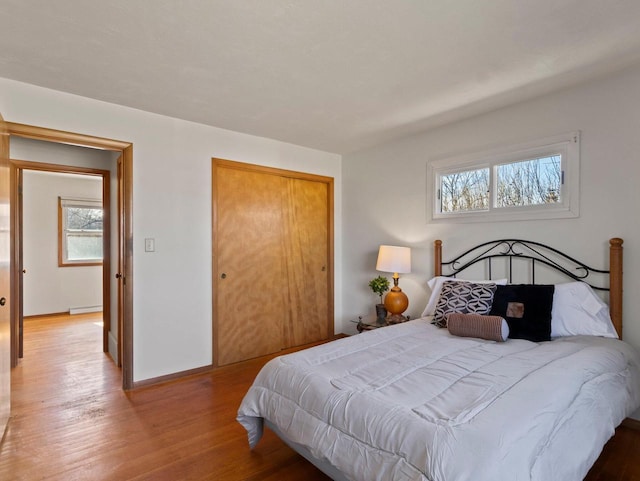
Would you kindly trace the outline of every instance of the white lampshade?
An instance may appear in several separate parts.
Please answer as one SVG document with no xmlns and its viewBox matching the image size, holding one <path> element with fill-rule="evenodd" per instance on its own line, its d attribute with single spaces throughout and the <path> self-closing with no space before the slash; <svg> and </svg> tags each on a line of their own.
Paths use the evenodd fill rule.
<svg viewBox="0 0 640 481">
<path fill-rule="evenodd" d="M 407 247 L 399 247 L 395 246 L 381 245 L 379 249 L 376 268 L 377 271 L 399 273 L 411 273 L 411 250 Z"/>
</svg>

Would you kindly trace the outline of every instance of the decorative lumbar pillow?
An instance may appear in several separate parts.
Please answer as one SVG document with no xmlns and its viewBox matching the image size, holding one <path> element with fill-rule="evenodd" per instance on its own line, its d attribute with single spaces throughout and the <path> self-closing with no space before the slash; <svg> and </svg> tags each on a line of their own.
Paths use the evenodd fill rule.
<svg viewBox="0 0 640 481">
<path fill-rule="evenodd" d="M 435 309 L 434 318 L 432 322 L 439 327 L 446 327 L 446 315 L 453 312 L 462 313 L 488 314 L 491 309 L 494 293 L 497 287 L 496 284 L 490 283 L 484 284 L 480 284 L 462 281 L 447 281 L 443 283 L 440 295 Z"/>
<path fill-rule="evenodd" d="M 509 335 L 509 328 L 505 319 L 499 316 L 494 316 L 473 314 L 451 313 L 447 315 L 447 327 L 450 333 L 456 336 L 465 337 L 472 337 L 501 342 L 506 341 Z"/>
<path fill-rule="evenodd" d="M 551 334 L 551 325 L 554 285 L 539 285 L 519 284 L 515 285 L 497 286 L 493 300 L 493 305 L 489 314 L 504 317 L 509 325 L 509 338 L 525 339 L 534 342 L 549 341 Z"/>
<path fill-rule="evenodd" d="M 506 285 L 509 280 L 505 278 L 493 280 L 476 280 L 462 279 L 444 276 L 438 276 L 428 280 L 427 285 L 431 291 L 431 293 L 428 302 L 421 316 L 422 317 L 431 316 L 435 314 L 435 308 L 440 296 L 442 285 L 443 287 L 444 282 L 450 281 L 469 282 L 477 284 L 489 284 Z"/>
</svg>

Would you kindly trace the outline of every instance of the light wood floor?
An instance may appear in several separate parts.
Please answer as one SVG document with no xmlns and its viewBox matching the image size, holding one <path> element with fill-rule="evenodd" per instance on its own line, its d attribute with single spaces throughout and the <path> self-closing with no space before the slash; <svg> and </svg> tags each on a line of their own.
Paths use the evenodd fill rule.
<svg viewBox="0 0 640 481">
<path fill-rule="evenodd" d="M 246 390 L 266 359 L 249 361 L 176 382 L 125 393 L 121 389 L 120 372 L 101 350 L 101 329 L 94 314 L 30 320 L 25 323 L 25 358 L 12 374 L 12 416 L 8 433 L 0 447 L 0 480 L 14 481 L 29 480 L 134 480 L 325 481 L 329 479 L 287 447 L 269 431 L 253 452 L 248 449 L 245 431 L 235 420 L 236 410 Z M 640 431 L 620 428 L 588 476 L 587 481 L 640 481 Z"/>
</svg>

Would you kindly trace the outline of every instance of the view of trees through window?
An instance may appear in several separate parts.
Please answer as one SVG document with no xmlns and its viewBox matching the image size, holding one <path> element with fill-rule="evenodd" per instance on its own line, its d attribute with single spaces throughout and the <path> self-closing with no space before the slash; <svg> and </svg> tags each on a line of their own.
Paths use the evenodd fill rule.
<svg viewBox="0 0 640 481">
<path fill-rule="evenodd" d="M 479 210 L 483 210 L 488 209 L 489 203 L 489 168 L 465 171 L 444 175 L 441 178 L 440 190 L 441 212 L 453 212 Z"/>
<path fill-rule="evenodd" d="M 72 230 L 80 230 L 103 231 L 103 209 L 80 207 L 67 207 L 66 210 L 67 229 Z"/>
<path fill-rule="evenodd" d="M 497 207 L 504 207 L 534 205 L 556 203 L 560 201 L 561 172 L 561 155 L 555 155 L 546 157 L 518 162 L 501 165 L 497 166 Z"/>
<path fill-rule="evenodd" d="M 496 196 L 496 207 L 511 207 L 535 205 L 559 203 L 562 179 L 561 170 L 561 154 L 498 165 L 495 168 Z M 490 167 L 446 174 L 440 176 L 440 194 L 441 212 L 458 212 L 484 210 L 490 209 Z"/>
<path fill-rule="evenodd" d="M 65 222 L 66 256 L 66 261 L 76 261 L 99 260 L 103 259 L 103 210 L 100 208 L 93 208 L 69 206 L 64 208 Z"/>
</svg>

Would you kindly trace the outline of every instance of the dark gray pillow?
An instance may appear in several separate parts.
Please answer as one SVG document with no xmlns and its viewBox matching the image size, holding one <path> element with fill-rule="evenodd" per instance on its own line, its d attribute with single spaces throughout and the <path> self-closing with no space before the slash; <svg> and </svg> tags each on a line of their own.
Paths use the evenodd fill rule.
<svg viewBox="0 0 640 481">
<path fill-rule="evenodd" d="M 443 285 L 435 310 L 433 323 L 439 327 L 446 327 L 446 315 L 453 312 L 466 314 L 469 313 L 485 315 L 490 312 L 494 296 L 497 286 L 493 283 L 484 283 L 480 284 L 476 283 L 461 281 L 445 281 Z"/>
<path fill-rule="evenodd" d="M 539 285 L 519 284 L 515 285 L 498 286 L 494 298 L 491 314 L 504 317 L 509 325 L 509 338 L 525 339 L 534 342 L 549 341 L 551 333 L 551 323 L 554 289 L 555 285 Z"/>
</svg>

